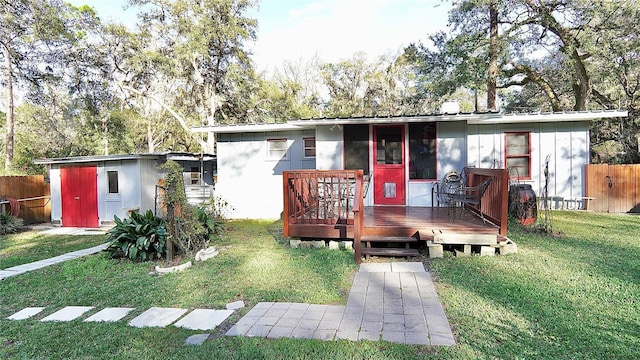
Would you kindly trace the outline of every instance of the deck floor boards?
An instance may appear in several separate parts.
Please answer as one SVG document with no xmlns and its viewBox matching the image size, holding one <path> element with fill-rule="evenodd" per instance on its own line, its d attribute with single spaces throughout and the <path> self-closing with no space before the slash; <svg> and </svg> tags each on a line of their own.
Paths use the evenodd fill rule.
<svg viewBox="0 0 640 360">
<path fill-rule="evenodd" d="M 454 219 L 452 212 L 454 210 L 447 207 L 434 208 L 430 207 L 373 206 L 365 208 L 364 217 L 364 234 L 376 234 L 383 235 L 410 236 L 412 232 L 419 231 L 422 239 L 436 231 L 466 233 L 486 233 L 497 234 L 500 229 L 488 223 L 483 224 L 482 220 L 476 215 L 467 210 L 457 209 Z"/>
</svg>

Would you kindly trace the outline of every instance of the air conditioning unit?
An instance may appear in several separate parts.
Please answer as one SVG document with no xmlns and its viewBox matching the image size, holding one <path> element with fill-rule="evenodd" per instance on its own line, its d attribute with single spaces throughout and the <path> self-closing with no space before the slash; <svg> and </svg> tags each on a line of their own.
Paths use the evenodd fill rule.
<svg viewBox="0 0 640 360">
<path fill-rule="evenodd" d="M 443 114 L 458 114 L 460 111 L 460 106 L 458 102 L 456 101 L 447 101 L 449 102 L 444 102 L 441 106 L 441 111 L 439 111 Z"/>
</svg>

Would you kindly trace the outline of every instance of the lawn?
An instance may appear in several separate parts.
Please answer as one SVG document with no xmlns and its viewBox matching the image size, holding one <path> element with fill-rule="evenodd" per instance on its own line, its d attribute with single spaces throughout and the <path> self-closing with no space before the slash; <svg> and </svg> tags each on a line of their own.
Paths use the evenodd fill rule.
<svg viewBox="0 0 640 360">
<path fill-rule="evenodd" d="M 187 271 L 158 277 L 148 274 L 154 264 L 112 260 L 101 254 L 70 261 L 0 282 L 0 359 L 42 358 L 133 359 L 260 359 L 385 359 L 416 358 L 451 359 L 508 358 L 587 359 L 640 357 L 640 305 L 636 297 L 640 292 L 640 218 L 622 215 L 604 215 L 582 212 L 554 212 L 554 229 L 564 234 L 557 237 L 540 236 L 513 226 L 508 236 L 518 244 L 518 254 L 493 257 L 446 258 L 429 261 L 438 291 L 458 342 L 457 346 L 436 348 L 374 342 L 322 341 L 286 339 L 273 340 L 219 336 L 219 332 L 201 346 L 184 346 L 184 339 L 198 332 L 172 327 L 139 329 L 127 326 L 125 321 L 109 324 L 73 322 L 67 323 L 41 323 L 36 320 L 10 321 L 4 318 L 26 306 L 46 306 L 47 313 L 67 305 L 124 306 L 137 308 L 126 319 L 132 318 L 151 306 L 197 308 L 222 308 L 228 302 L 243 299 L 248 306 L 229 319 L 232 324 L 252 306 L 261 301 L 281 301 L 344 305 L 355 267 L 351 251 L 291 249 L 278 242 L 279 223 L 252 221 L 231 222 L 229 231 L 217 245 L 225 248 L 218 256 Z M 13 237 L 7 237 L 0 246 L 3 256 L 13 256 L 4 242 Z"/>
<path fill-rule="evenodd" d="M 0 269 L 5 269 L 11 267 L 45 259 L 61 255 L 70 252 L 92 247 L 106 242 L 106 235 L 85 235 L 73 236 L 45 235 L 41 234 L 37 231 L 26 231 L 18 234 L 0 235 Z"/>
</svg>

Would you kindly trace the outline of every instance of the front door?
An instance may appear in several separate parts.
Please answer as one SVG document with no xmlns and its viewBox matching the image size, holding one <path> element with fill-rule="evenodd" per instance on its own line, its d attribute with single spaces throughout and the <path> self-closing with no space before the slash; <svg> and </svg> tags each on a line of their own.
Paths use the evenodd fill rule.
<svg viewBox="0 0 640 360">
<path fill-rule="evenodd" d="M 97 170 L 95 166 L 71 166 L 69 167 L 61 167 L 60 171 L 61 177 L 62 224 L 63 227 L 80 227 L 95 228 L 99 227 L 98 220 L 97 191 Z"/>
<path fill-rule="evenodd" d="M 374 204 L 379 205 L 405 205 L 405 185 L 404 126 L 397 126 L 374 126 L 374 139 L 375 143 L 374 150 Z"/>
</svg>

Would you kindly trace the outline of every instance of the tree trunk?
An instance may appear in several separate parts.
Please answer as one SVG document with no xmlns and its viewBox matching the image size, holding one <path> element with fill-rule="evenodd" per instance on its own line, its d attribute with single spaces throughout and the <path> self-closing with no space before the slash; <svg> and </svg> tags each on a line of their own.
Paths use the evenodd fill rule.
<svg viewBox="0 0 640 360">
<path fill-rule="evenodd" d="M 589 97 L 590 97 L 591 89 L 590 79 L 585 66 L 582 58 L 578 52 L 578 51 L 575 47 L 571 53 L 574 64 L 575 71 L 577 79 L 577 82 L 574 87 L 575 96 L 575 100 L 574 111 L 586 111 Z"/>
<path fill-rule="evenodd" d="M 490 48 L 488 72 L 487 97 L 487 111 L 496 111 L 497 109 L 496 103 L 497 87 L 496 80 L 498 73 L 498 12 L 496 0 L 492 0 L 489 5 L 490 21 Z"/>
<path fill-rule="evenodd" d="M 13 162 L 14 154 L 14 120 L 15 122 L 14 111 L 13 87 L 11 55 L 9 49 L 5 46 L 3 46 L 3 55 L 5 59 L 7 88 L 7 102 L 6 125 L 6 143 L 5 166 L 5 175 L 10 175 Z"/>
</svg>

